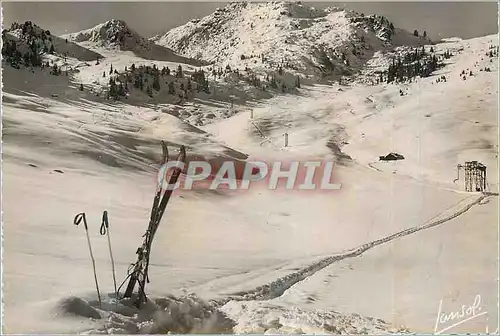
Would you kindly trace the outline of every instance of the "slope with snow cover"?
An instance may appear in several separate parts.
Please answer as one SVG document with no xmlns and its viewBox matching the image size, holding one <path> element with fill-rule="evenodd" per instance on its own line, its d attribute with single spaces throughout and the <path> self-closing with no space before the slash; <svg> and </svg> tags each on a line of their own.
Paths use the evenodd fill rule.
<svg viewBox="0 0 500 336">
<path fill-rule="evenodd" d="M 124 21 L 113 19 L 86 30 L 61 36 L 73 42 L 92 47 L 104 47 L 108 49 L 114 49 L 133 52 L 136 55 L 145 59 L 183 63 L 199 66 L 205 63 L 177 55 L 173 51 L 166 47 L 155 44 L 141 36 L 127 25 Z"/>
<path fill-rule="evenodd" d="M 253 107 L 253 121 L 247 111 L 204 128 L 215 137 L 155 109 L 110 103 L 77 90 L 63 77 L 42 77 L 42 73 L 5 68 L 4 141 L 5 322 L 7 332 L 114 332 L 131 333 L 146 332 L 355 333 L 385 333 L 402 324 L 414 330 L 432 331 L 424 300 L 432 302 L 441 295 L 467 303 L 471 292 L 477 289 L 485 297 L 496 297 L 498 288 L 493 274 L 497 259 L 493 250 L 498 231 L 493 222 L 498 215 L 492 201 L 474 206 L 463 216 L 442 224 L 440 230 L 428 229 L 423 252 L 415 253 L 420 233 L 406 237 L 404 241 L 386 245 L 387 250 L 368 251 L 361 257 L 331 264 L 318 262 L 407 228 L 418 226 L 458 210 L 475 196 L 464 192 L 453 182 L 455 165 L 474 155 L 488 164 L 489 177 L 498 172 L 495 157 L 497 120 L 492 120 L 497 64 L 480 58 L 489 43 L 499 43 L 493 37 L 461 42 L 468 51 L 450 60 L 450 80 L 436 85 L 434 76 L 407 85 L 408 96 L 400 97 L 398 86 L 318 86 L 302 90 L 302 97 L 283 95 Z M 139 312 L 123 301 L 116 306 L 112 294 L 104 296 L 103 306 L 98 305 L 83 227 L 72 226 L 73 215 L 83 210 L 87 213 L 101 291 L 112 292 L 107 240 L 98 234 L 101 212 L 108 209 L 118 278 L 123 280 L 147 224 L 156 180 L 152 166 L 159 153 L 155 143 L 160 137 L 175 144 L 189 143 L 192 150 L 208 155 L 226 154 L 238 158 L 237 151 L 249 154 L 251 158 L 275 160 L 338 159 L 333 180 L 342 184 L 341 190 L 315 193 L 281 192 L 254 188 L 245 193 L 178 192 L 171 201 L 152 250 L 149 293 L 155 304 Z M 459 75 L 462 67 L 473 67 L 491 64 L 493 72 L 479 72 L 464 82 Z M 371 161 L 390 151 L 402 152 L 409 160 L 382 164 Z M 426 124 L 416 108 L 425 108 L 438 120 Z M 491 147 L 459 135 L 479 133 L 478 138 L 491 142 Z M 484 308 L 494 317 L 498 307 L 487 299 Z M 415 143 L 421 142 L 432 148 L 414 155 Z M 209 303 L 183 293 L 183 289 L 216 301 Z M 429 276 L 444 264 L 448 267 L 445 276 Z M 375 293 L 372 304 L 355 293 Z M 289 147 L 282 148 L 284 130 L 289 130 Z M 467 331 L 484 331 L 479 323 Z M 473 88 L 477 94 L 468 98 L 464 93 Z M 467 257 L 467 270 L 458 262 Z M 309 271 L 305 279 L 293 275 Z M 499 182 L 489 179 L 492 191 Z M 467 158 L 457 154 L 468 150 Z M 466 225 L 479 218 L 478 225 Z M 446 253 L 438 252 L 445 243 Z M 426 292 L 417 287 L 425 283 Z M 407 265 L 419 263 L 414 270 Z M 441 261 L 433 265 L 425 260 Z"/>
<path fill-rule="evenodd" d="M 259 68 L 276 70 L 280 66 L 294 70 L 302 74 L 320 77 L 324 75 L 346 75 L 359 68 L 370 58 L 374 51 L 401 44 L 410 45 L 420 45 L 429 43 L 428 39 L 416 37 L 403 30 L 397 29 L 384 17 L 374 15 L 365 17 L 355 12 L 332 8 L 320 10 L 299 3 L 281 2 L 253 3 L 243 2 L 234 2 L 199 20 L 193 20 L 164 34 L 151 39 L 157 43 L 166 46 L 183 55 L 237 68 Z"/>
<path fill-rule="evenodd" d="M 14 23 L 11 27 L 3 31 L 4 46 L 7 41 L 13 41 L 17 43 L 19 51 L 23 54 L 28 51 L 29 51 L 28 40 L 32 38 L 38 45 L 45 45 L 48 52 L 52 46 L 53 46 L 57 54 L 76 59 L 80 61 L 91 61 L 103 57 L 99 53 L 88 49 L 66 39 L 50 34 L 50 31 L 45 31 L 40 27 L 34 24 L 30 24 L 30 31 L 23 31 L 23 27 L 26 23 L 22 25 Z"/>
<path fill-rule="evenodd" d="M 497 110 L 498 88 L 498 60 L 486 55 L 498 46 L 498 36 L 488 36 L 469 40 L 457 40 L 433 47 L 445 50 L 453 50 L 454 54 L 445 67 L 433 76 L 409 84 L 342 87 L 337 88 L 317 87 L 307 92 L 308 97 L 280 97 L 252 110 L 253 121 L 248 113 L 205 127 L 229 145 L 242 149 L 259 158 L 276 148 L 282 150 L 278 157 L 300 157 L 319 158 L 332 153 L 341 164 L 335 172 L 344 191 L 355 187 L 357 200 L 346 200 L 347 194 L 331 200 L 330 207 L 342 206 L 331 213 L 332 226 L 340 226 L 342 231 L 363 224 L 360 233 L 382 232 L 382 226 L 394 227 L 397 222 L 406 227 L 412 223 L 427 224 L 459 212 L 480 195 L 464 193 L 464 177 L 461 171 L 458 182 L 456 166 L 470 160 L 478 160 L 488 166 L 488 191 L 498 192 L 498 123 Z M 344 313 L 356 312 L 366 316 L 376 316 L 396 326 L 404 325 L 414 332 L 434 332 L 438 304 L 443 299 L 443 312 L 459 311 L 461 304 L 471 304 L 477 295 L 481 295 L 481 307 L 488 315 L 449 330 L 463 332 L 482 332 L 495 330 L 498 320 L 497 296 L 498 204 L 493 197 L 439 227 L 412 235 L 365 253 L 363 258 L 349 258 L 328 267 L 289 288 L 280 296 L 258 306 L 270 316 L 276 310 L 308 307 L 312 311 L 335 310 Z M 258 274 L 246 281 L 236 276 L 195 288 L 197 293 L 222 290 L 226 293 L 245 293 L 266 282 Z M 244 319 L 255 318 L 240 325 L 245 331 L 251 324 L 258 331 L 258 311 L 248 312 L 245 306 L 255 304 L 244 300 L 227 306 L 231 313 Z M 368 181 L 347 178 L 347 171 L 353 173 L 361 165 L 374 173 L 360 172 L 353 176 L 379 179 L 386 178 L 377 190 L 367 191 Z M 346 239 L 341 231 L 325 236 L 321 230 L 315 241 L 318 245 L 327 240 L 333 246 Z M 402 153 L 406 159 L 393 162 L 380 162 L 378 157 L 390 152 Z M 274 271 L 277 277 L 294 273 L 285 268 Z M 341 211 L 351 206 L 363 215 L 348 214 Z M 286 130 L 289 136 L 289 147 L 283 148 L 283 134 Z M 388 206 L 377 205 L 373 198 L 384 200 Z M 309 209 L 308 215 L 316 222 L 315 210 Z M 372 201 L 360 201 L 368 191 Z M 453 324 L 449 322 L 439 326 L 443 329 Z M 310 250 L 304 237 L 302 246 Z M 435 213 L 426 219 L 425 212 Z M 435 81 L 445 75 L 446 81 Z M 399 93 L 400 88 L 406 93 L 403 97 Z M 263 138 L 257 128 L 265 131 Z M 384 220 L 380 211 L 388 216 Z M 232 131 L 244 128 L 245 132 Z"/>
</svg>

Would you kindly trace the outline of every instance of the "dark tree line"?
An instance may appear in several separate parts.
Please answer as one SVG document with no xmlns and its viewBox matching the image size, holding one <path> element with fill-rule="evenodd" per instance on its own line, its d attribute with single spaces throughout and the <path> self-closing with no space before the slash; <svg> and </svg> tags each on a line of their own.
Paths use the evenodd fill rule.
<svg viewBox="0 0 500 336">
<path fill-rule="evenodd" d="M 109 90 L 108 92 L 109 98 L 112 98 L 119 101 L 120 97 L 126 97 L 127 91 L 126 86 L 121 82 L 117 83 L 115 79 L 112 77 L 110 77 L 109 82 Z"/>
<path fill-rule="evenodd" d="M 116 74 L 115 79 L 110 78 L 109 89 L 109 97 L 119 100 L 122 95 L 126 97 L 129 90 L 129 85 L 145 93 L 150 97 L 154 97 L 155 92 L 160 92 L 164 84 L 166 83 L 167 93 L 171 95 L 178 96 L 181 100 L 192 94 L 194 89 L 193 82 L 197 83 L 198 92 L 203 91 L 209 93 L 208 81 L 205 76 L 205 74 L 202 70 L 196 71 L 187 79 L 180 64 L 175 72 L 171 71 L 168 67 L 164 67 L 160 70 L 156 65 L 148 66 L 137 66 L 133 63 L 129 68 L 125 67 L 124 72 L 120 74 L 111 64 L 109 74 Z M 119 84 L 117 84 L 116 79 L 118 79 Z M 107 74 L 103 73 L 103 77 Z"/>
<path fill-rule="evenodd" d="M 197 91 L 200 92 L 204 92 L 208 94 L 210 93 L 208 82 L 207 78 L 206 78 L 204 70 L 196 70 L 191 77 L 194 82 L 198 84 L 197 87 Z"/>
<path fill-rule="evenodd" d="M 428 77 L 435 71 L 442 67 L 443 63 L 439 61 L 438 56 L 434 53 L 432 48 L 428 53 L 423 46 L 421 49 L 414 49 L 401 57 L 401 55 L 393 59 L 386 72 L 380 74 L 379 82 L 387 82 L 385 83 L 410 81 L 417 77 Z M 448 58 L 452 56 L 450 52 L 446 51 L 443 57 Z"/>
</svg>

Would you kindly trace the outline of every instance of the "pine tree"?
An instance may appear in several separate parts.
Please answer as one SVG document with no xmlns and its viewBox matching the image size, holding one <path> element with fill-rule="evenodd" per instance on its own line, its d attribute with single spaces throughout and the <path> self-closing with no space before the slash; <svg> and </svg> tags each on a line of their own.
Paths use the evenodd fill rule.
<svg viewBox="0 0 500 336">
<path fill-rule="evenodd" d="M 29 66 L 30 64 L 30 60 L 31 56 L 29 52 L 25 52 L 23 55 L 23 61 L 26 66 Z"/>
<path fill-rule="evenodd" d="M 115 98 L 117 98 L 117 93 L 118 93 L 115 80 L 111 77 L 110 76 L 109 83 L 109 93 L 110 97 Z"/>
<path fill-rule="evenodd" d="M 170 82 L 168 85 L 168 93 L 172 95 L 176 94 L 175 93 L 175 89 L 174 82 Z"/>
<path fill-rule="evenodd" d="M 137 89 L 141 87 L 140 80 L 140 78 L 139 77 L 135 77 L 134 85 L 135 89 L 136 87 Z"/>
<path fill-rule="evenodd" d="M 118 95 L 120 96 L 124 96 L 126 95 L 126 91 L 124 86 L 123 83 L 120 82 L 119 86 L 118 87 Z"/>
<path fill-rule="evenodd" d="M 286 90 L 286 86 L 282 81 L 281 86 L 281 91 L 284 93 Z"/>
<path fill-rule="evenodd" d="M 418 30 L 415 29 L 413 35 L 417 37 L 419 36 Z"/>
<path fill-rule="evenodd" d="M 113 67 L 111 63 L 110 68 L 109 74 L 110 76 L 113 72 Z"/>
<path fill-rule="evenodd" d="M 104 72 L 103 71 L 103 76 L 101 77 L 105 78 L 106 77 L 106 73 Z"/>
<path fill-rule="evenodd" d="M 84 91 L 84 87 L 82 82 L 80 85 L 80 91 Z"/>
<path fill-rule="evenodd" d="M 274 75 L 271 79 L 270 86 L 275 89 L 279 88 L 278 87 L 277 81 L 275 76 Z"/>
<path fill-rule="evenodd" d="M 177 69 L 176 77 L 179 78 L 183 78 L 183 72 L 182 67 L 180 64 Z"/>
<path fill-rule="evenodd" d="M 160 83 L 158 74 L 157 73 L 154 77 L 152 87 L 153 85 L 153 89 L 157 91 L 160 91 Z"/>
<path fill-rule="evenodd" d="M 423 37 L 426 38 L 427 38 L 427 33 L 425 30 L 423 33 Z"/>
<path fill-rule="evenodd" d="M 59 74 L 59 70 L 57 66 L 57 64 L 54 64 L 52 68 L 52 74 L 58 76 Z"/>
</svg>

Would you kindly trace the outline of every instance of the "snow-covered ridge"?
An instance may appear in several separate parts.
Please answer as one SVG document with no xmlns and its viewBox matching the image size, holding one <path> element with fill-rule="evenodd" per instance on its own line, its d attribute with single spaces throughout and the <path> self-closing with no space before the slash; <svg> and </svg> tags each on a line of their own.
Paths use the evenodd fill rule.
<svg viewBox="0 0 500 336">
<path fill-rule="evenodd" d="M 19 63 L 21 57 L 27 53 L 31 53 L 35 50 L 37 54 L 57 54 L 61 56 L 74 58 L 83 61 L 88 61 L 103 57 L 99 53 L 95 52 L 68 40 L 51 34 L 50 30 L 46 30 L 30 21 L 22 23 L 14 22 L 10 28 L 4 29 L 2 33 L 3 42 L 3 54 L 8 44 L 15 43 L 11 48 L 21 53 L 17 63 Z"/>
<path fill-rule="evenodd" d="M 76 43 L 81 43 L 91 48 L 102 47 L 113 50 L 132 51 L 137 55 L 146 59 L 165 61 L 170 61 L 196 65 L 202 65 L 201 62 L 192 60 L 187 58 L 176 55 L 172 50 L 166 47 L 158 45 L 143 37 L 134 30 L 128 26 L 126 22 L 122 20 L 113 19 L 100 24 L 92 28 L 62 36 Z"/>
<path fill-rule="evenodd" d="M 401 44 L 412 45 L 430 44 L 429 40 L 417 37 L 405 31 L 395 28 L 389 20 L 384 17 L 374 15 L 368 16 L 334 7 L 323 9 L 317 9 L 298 2 L 275 2 L 259 3 L 237 2 L 228 5 L 201 19 L 193 20 L 182 26 L 173 29 L 161 36 L 154 36 L 151 40 L 186 56 L 236 68 L 262 68 L 276 70 L 280 65 L 306 75 L 348 75 L 351 71 L 359 68 L 375 51 Z"/>
<path fill-rule="evenodd" d="M 151 46 L 151 42 L 141 36 L 133 30 L 122 20 L 112 19 L 89 29 L 67 35 L 67 38 L 75 42 L 91 42 L 99 44 L 104 47 L 128 50 L 140 47 L 147 48 Z"/>
</svg>

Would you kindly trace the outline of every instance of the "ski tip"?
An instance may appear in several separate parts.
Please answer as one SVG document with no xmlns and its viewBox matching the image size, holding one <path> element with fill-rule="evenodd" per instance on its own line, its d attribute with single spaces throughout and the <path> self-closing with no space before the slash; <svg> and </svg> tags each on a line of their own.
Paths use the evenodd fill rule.
<svg viewBox="0 0 500 336">
<path fill-rule="evenodd" d="M 163 140 L 161 140 L 162 150 L 162 162 L 163 164 L 167 162 L 168 160 L 168 148 L 166 144 Z"/>
</svg>

